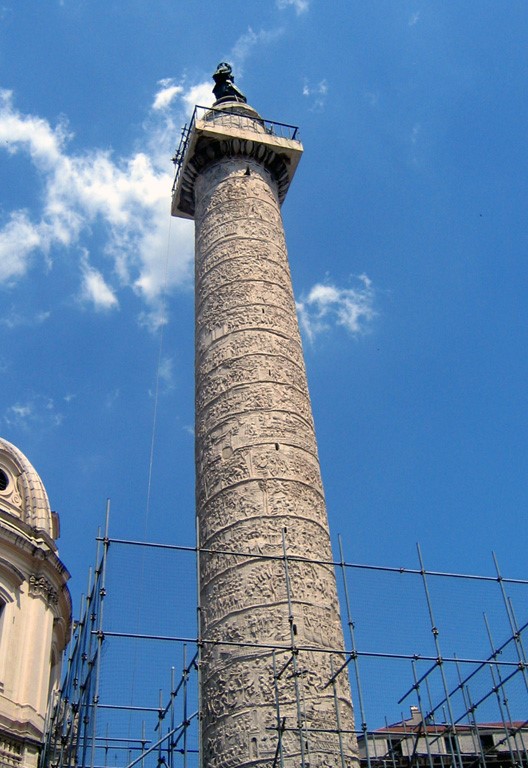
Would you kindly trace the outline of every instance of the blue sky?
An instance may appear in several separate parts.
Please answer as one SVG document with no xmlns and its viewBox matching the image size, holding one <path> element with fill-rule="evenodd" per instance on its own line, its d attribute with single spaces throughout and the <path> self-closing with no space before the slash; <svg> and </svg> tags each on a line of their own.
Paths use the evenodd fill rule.
<svg viewBox="0 0 528 768">
<path fill-rule="evenodd" d="M 232 61 L 238 85 L 264 117 L 300 126 L 305 153 L 283 209 L 333 536 L 341 532 L 348 560 L 416 567 L 415 542 L 420 541 L 429 568 L 492 573 L 491 549 L 509 576 L 525 576 L 528 418 L 527 395 L 527 108 L 526 91 L 528 8 L 524 0 L 411 1 L 287 0 L 177 2 L 166 0 L 2 0 L 0 7 L 0 432 L 24 451 L 40 473 L 62 522 L 61 555 L 72 572 L 75 600 L 83 589 L 107 496 L 112 500 L 112 533 L 117 536 L 193 543 L 193 224 L 170 218 L 171 157 L 195 103 L 211 103 L 211 74 L 220 60 Z"/>
</svg>

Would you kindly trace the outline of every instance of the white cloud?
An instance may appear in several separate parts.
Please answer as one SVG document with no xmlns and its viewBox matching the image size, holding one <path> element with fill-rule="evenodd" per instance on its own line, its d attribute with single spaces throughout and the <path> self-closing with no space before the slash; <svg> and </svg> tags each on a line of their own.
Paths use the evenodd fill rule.
<svg viewBox="0 0 528 768">
<path fill-rule="evenodd" d="M 186 107 L 187 116 L 190 117 L 196 105 L 208 107 L 212 105 L 215 99 L 212 90 L 212 85 L 210 81 L 208 81 L 196 85 L 192 87 L 181 97 Z"/>
<path fill-rule="evenodd" d="M 83 279 L 81 293 L 81 299 L 92 304 L 96 310 L 101 310 L 103 311 L 118 307 L 119 303 L 113 291 L 107 284 L 102 274 L 97 270 L 90 266 L 87 253 L 85 253 L 82 259 L 82 265 Z"/>
<path fill-rule="evenodd" d="M 151 108 L 156 111 L 161 110 L 166 110 L 174 100 L 176 96 L 182 93 L 183 89 L 182 85 L 175 85 L 173 78 L 167 78 L 157 82 L 161 87 L 159 91 L 156 94 Z"/>
<path fill-rule="evenodd" d="M 26 211 L 12 211 L 9 220 L 0 231 L 0 283 L 9 283 L 25 274 L 28 267 L 32 253 L 39 248 L 47 253 L 48 244 L 41 227 L 35 226 L 29 219 Z"/>
<path fill-rule="evenodd" d="M 311 109 L 313 111 L 320 111 L 324 106 L 328 92 L 328 84 L 326 79 L 324 79 L 313 85 L 311 85 L 306 79 L 304 82 L 302 93 L 304 97 L 311 98 L 312 102 Z"/>
<path fill-rule="evenodd" d="M 65 125 L 61 123 L 53 130 L 48 122 L 35 116 L 22 115 L 13 109 L 13 93 L 9 90 L 1 89 L 0 94 L 0 144 L 10 153 L 17 153 L 21 148 L 28 152 L 35 163 L 43 169 L 54 166 L 61 156 L 62 147 L 68 137 Z"/>
<path fill-rule="evenodd" d="M 8 211 L 0 228 L 0 283 L 11 286 L 24 276 L 38 258 L 44 258 L 51 267 L 58 257 L 71 256 L 74 245 L 76 254 L 89 246 L 94 226 L 104 233 L 104 243 L 90 250 L 103 255 L 98 264 L 88 266 L 82 256 L 79 262 L 81 293 L 97 309 L 109 309 L 118 305 L 118 291 L 128 288 L 134 291 L 146 305 L 145 311 L 160 315 L 159 305 L 164 293 L 190 280 L 193 251 L 193 223 L 170 218 L 170 192 L 174 173 L 169 161 L 179 137 L 179 129 L 196 102 L 212 103 L 211 83 L 200 83 L 185 87 L 171 80 L 163 80 L 154 98 L 153 107 L 145 123 L 141 146 L 131 155 L 117 157 L 111 151 L 95 148 L 76 153 L 69 150 L 70 133 L 64 121 L 55 126 L 39 116 L 22 113 L 15 108 L 11 91 L 0 91 L 0 150 L 25 155 L 39 174 L 43 190 L 39 211 L 17 210 Z"/>
<path fill-rule="evenodd" d="M 319 283 L 313 286 L 305 298 L 296 303 L 301 328 L 310 342 L 314 341 L 317 335 L 329 331 L 333 325 L 343 326 L 351 335 L 357 336 L 367 331 L 369 324 L 376 315 L 373 307 L 374 301 L 374 293 L 371 280 L 363 274 L 357 277 L 358 285 L 354 288 L 339 288 L 329 283 Z"/>
<path fill-rule="evenodd" d="M 276 0 L 277 7 L 282 10 L 288 7 L 293 7 L 298 15 L 299 15 L 305 12 L 309 9 L 310 0 Z"/>
<path fill-rule="evenodd" d="M 157 332 L 160 328 L 168 323 L 168 314 L 166 305 L 164 301 L 159 301 L 156 306 L 156 307 L 148 311 L 141 312 L 138 319 L 140 326 L 146 328 L 153 333 Z"/>
</svg>

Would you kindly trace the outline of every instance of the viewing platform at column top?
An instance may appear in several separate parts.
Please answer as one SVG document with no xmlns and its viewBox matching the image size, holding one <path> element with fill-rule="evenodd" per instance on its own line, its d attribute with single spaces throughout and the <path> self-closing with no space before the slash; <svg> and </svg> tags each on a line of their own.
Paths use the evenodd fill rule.
<svg viewBox="0 0 528 768">
<path fill-rule="evenodd" d="M 249 105 L 235 101 L 227 101 L 214 107 L 196 106 L 189 124 L 183 128 L 180 143 L 173 159 L 176 171 L 172 192 L 172 216 L 194 219 L 194 183 L 197 176 L 206 166 L 225 158 L 238 158 L 261 163 L 277 181 L 279 200 L 282 204 L 294 175 L 304 148 L 298 138 L 298 127 L 264 119 Z"/>
</svg>

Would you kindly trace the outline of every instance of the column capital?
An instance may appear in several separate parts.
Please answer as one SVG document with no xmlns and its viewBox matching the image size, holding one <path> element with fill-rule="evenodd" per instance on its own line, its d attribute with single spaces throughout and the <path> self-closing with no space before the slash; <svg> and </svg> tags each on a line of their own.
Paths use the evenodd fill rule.
<svg viewBox="0 0 528 768">
<path fill-rule="evenodd" d="M 190 125 L 184 129 L 179 147 L 173 160 L 176 166 L 176 176 L 173 188 L 172 216 L 193 219 L 195 211 L 194 188 L 196 178 L 206 167 L 225 158 L 240 157 L 257 162 L 268 170 L 277 183 L 280 205 L 283 202 L 303 151 L 302 143 L 297 139 L 298 129 L 294 126 L 264 120 L 253 108 L 246 104 L 231 101 L 213 108 L 196 106 Z"/>
</svg>

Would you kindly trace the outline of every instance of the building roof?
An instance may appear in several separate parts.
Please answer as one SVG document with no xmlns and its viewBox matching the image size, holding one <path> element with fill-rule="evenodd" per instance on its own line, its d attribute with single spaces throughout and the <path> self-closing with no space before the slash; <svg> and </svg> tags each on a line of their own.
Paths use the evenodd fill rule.
<svg viewBox="0 0 528 768">
<path fill-rule="evenodd" d="M 25 455 L 16 447 L 4 439 L 0 437 L 0 514 L 14 518 L 21 523 L 21 527 L 29 526 L 34 532 L 42 532 L 52 539 L 58 538 L 58 517 L 51 511 L 47 494 L 42 481 L 40 477 Z"/>
</svg>

